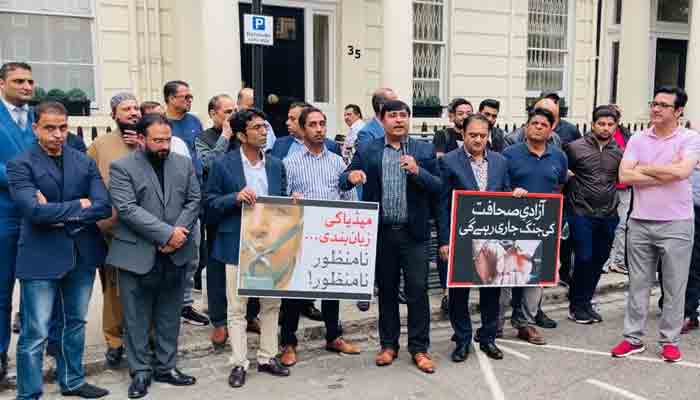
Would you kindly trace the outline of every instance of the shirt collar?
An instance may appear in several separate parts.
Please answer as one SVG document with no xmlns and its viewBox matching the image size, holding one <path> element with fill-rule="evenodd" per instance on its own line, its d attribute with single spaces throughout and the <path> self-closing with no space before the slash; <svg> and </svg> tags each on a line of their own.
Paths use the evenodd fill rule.
<svg viewBox="0 0 700 400">
<path fill-rule="evenodd" d="M 292 135 L 290 135 L 295 142 L 300 145 L 305 146 L 303 140 L 301 140 L 296 137 Z"/>
<path fill-rule="evenodd" d="M 311 152 L 308 147 L 304 146 L 304 148 L 302 151 L 302 156 L 309 156 L 315 158 L 321 158 L 326 156 L 328 151 L 324 143 L 323 149 L 321 153 L 317 155 Z"/>
<path fill-rule="evenodd" d="M 252 164 L 248 159 L 243 151 L 242 145 L 240 149 L 239 149 L 244 167 L 246 166 L 252 168 L 261 168 L 265 166 L 266 159 L 265 156 L 264 152 L 260 152 L 261 158 L 261 160 L 255 165 Z"/>
<path fill-rule="evenodd" d="M 355 121 L 350 127 L 352 129 L 360 125 L 361 124 L 363 124 L 363 120 L 361 119 L 359 119 Z"/>
<path fill-rule="evenodd" d="M 545 151 L 541 156 L 537 156 L 536 154 L 532 152 L 526 142 L 523 142 L 525 152 L 528 154 L 539 157 L 539 158 L 543 158 L 552 154 L 552 149 L 553 145 L 551 143 L 547 142 L 546 141 L 546 146 Z"/>
<path fill-rule="evenodd" d="M 669 139 L 673 137 L 682 132 L 685 128 L 684 128 L 679 124 L 674 130 L 671 135 L 668 136 L 663 138 L 658 137 L 656 134 L 655 126 L 652 126 L 645 131 L 646 135 L 652 137 L 656 139 L 664 140 Z"/>
<path fill-rule="evenodd" d="M 8 102 L 4 97 L 0 95 L 0 99 L 8 110 L 8 111 L 13 112 L 17 109 L 27 112 L 28 112 L 29 108 L 28 104 L 25 104 L 19 107 L 16 106 Z"/>
<path fill-rule="evenodd" d="M 467 157 L 467 158 L 470 162 L 472 161 L 476 161 L 473 155 L 467 151 L 466 147 L 462 146 L 463 150 Z M 488 152 L 485 148 L 484 153 L 484 155 L 483 160 L 488 162 L 488 158 L 489 150 Z"/>
</svg>

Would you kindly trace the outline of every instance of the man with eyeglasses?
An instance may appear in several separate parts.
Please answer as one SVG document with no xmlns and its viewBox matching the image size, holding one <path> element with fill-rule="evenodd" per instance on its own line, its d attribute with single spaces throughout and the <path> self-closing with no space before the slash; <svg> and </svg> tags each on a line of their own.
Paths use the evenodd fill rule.
<svg viewBox="0 0 700 400">
<path fill-rule="evenodd" d="M 204 130 L 202 124 L 198 118 L 190 113 L 193 97 L 188 83 L 178 80 L 168 82 L 164 85 L 163 92 L 166 108 L 166 116 L 171 125 L 172 136 L 182 139 L 187 145 L 200 185 L 203 177 L 203 165 L 197 154 L 195 140 Z M 196 228 L 192 232 L 192 238 L 197 248 L 197 258 L 190 263 L 187 267 L 182 313 L 182 317 L 185 322 L 198 326 L 208 325 L 209 321 L 207 317 L 193 308 L 194 300 L 192 294 L 194 286 L 194 277 L 199 267 L 201 236 L 201 229 L 198 223 Z"/>
<path fill-rule="evenodd" d="M 634 204 L 628 224 L 627 244 L 629 265 L 629 285 L 624 325 L 624 339 L 610 351 L 613 357 L 624 357 L 645 351 L 643 340 L 646 324 L 650 292 L 660 260 L 662 273 L 661 284 L 666 295 L 658 325 L 660 356 L 666 362 L 678 362 L 682 357 L 678 344 L 683 323 L 685 292 L 688 279 L 694 233 L 693 201 L 689 177 L 698 163 L 700 142 L 698 134 L 681 126 L 679 122 L 688 99 L 686 92 L 682 89 L 673 87 L 662 87 L 655 90 L 654 98 L 650 105 L 651 128 L 630 137 L 621 162 L 619 176 L 620 181 L 633 187 Z"/>
<path fill-rule="evenodd" d="M 255 109 L 250 109 L 233 114 L 230 121 L 232 131 L 240 142 L 240 147 L 214 160 L 206 186 L 207 223 L 218 226 L 210 257 L 225 265 L 227 300 L 227 320 L 232 352 L 231 362 L 233 367 L 228 380 L 230 387 L 237 388 L 244 386 L 250 363 L 247 358 L 246 309 L 249 298 L 237 296 L 242 207 L 255 207 L 257 196 L 284 196 L 287 192 L 287 178 L 283 162 L 275 157 L 264 153 L 266 138 L 265 114 Z M 257 353 L 258 371 L 284 377 L 290 374 L 289 369 L 283 365 L 276 356 L 278 349 L 277 330 L 280 300 L 273 298 L 260 298 L 260 343 Z M 271 232 L 254 226 L 261 240 L 271 241 Z"/>
<path fill-rule="evenodd" d="M 399 296 L 399 284 L 401 271 L 404 275 L 408 312 L 408 349 L 416 366 L 424 373 L 435 373 L 435 366 L 428 351 L 429 347 L 430 311 L 427 292 L 428 261 L 426 247 L 430 234 L 429 220 L 432 201 L 437 198 L 442 186 L 434 148 L 431 144 L 409 139 L 408 134 L 410 123 L 410 108 L 403 101 L 393 100 L 385 103 L 379 113 L 379 119 L 383 125 L 385 136 L 360 144 L 351 164 L 341 176 L 339 181 L 341 190 L 348 190 L 358 185 L 363 185 L 362 200 L 380 203 L 380 220 L 376 278 L 379 291 L 379 328 L 381 349 L 374 360 L 377 366 L 390 366 L 398 356 L 400 331 Z"/>
</svg>

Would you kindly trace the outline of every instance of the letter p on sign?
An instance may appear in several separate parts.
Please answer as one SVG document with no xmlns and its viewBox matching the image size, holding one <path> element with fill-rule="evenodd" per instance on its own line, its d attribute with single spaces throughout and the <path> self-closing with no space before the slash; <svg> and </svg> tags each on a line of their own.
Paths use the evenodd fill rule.
<svg viewBox="0 0 700 400">
<path fill-rule="evenodd" d="M 270 46 L 274 44 L 273 32 L 273 18 L 269 16 L 249 14 L 244 14 L 244 44 L 257 45 L 265 45 Z"/>
<path fill-rule="evenodd" d="M 265 29 L 266 23 L 265 18 L 257 16 L 256 16 L 252 18 L 252 20 L 253 30 L 258 31 L 265 31 L 266 27 Z"/>
</svg>

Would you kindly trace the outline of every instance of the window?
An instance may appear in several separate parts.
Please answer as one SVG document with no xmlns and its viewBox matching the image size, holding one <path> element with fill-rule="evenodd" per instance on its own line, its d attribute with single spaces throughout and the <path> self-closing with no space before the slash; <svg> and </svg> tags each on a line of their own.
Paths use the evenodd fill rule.
<svg viewBox="0 0 700 400">
<path fill-rule="evenodd" d="M 689 21 L 689 0 L 658 0 L 657 17 L 658 21 L 668 22 L 683 23 L 687 24 Z"/>
<path fill-rule="evenodd" d="M 313 73 L 314 73 L 314 102 L 328 103 L 330 100 L 329 86 L 330 82 L 329 75 L 329 63 L 330 59 L 329 52 L 329 15 L 314 14 L 313 19 L 313 33 L 314 55 Z"/>
<path fill-rule="evenodd" d="M 0 0 L 0 63 L 15 61 L 27 62 L 32 66 L 34 78 L 38 86 L 46 90 L 59 89 L 66 91 L 73 89 L 82 89 L 91 100 L 95 101 L 95 58 L 93 44 L 93 33 L 94 13 L 92 0 Z"/>
<path fill-rule="evenodd" d="M 617 103 L 618 80 L 619 72 L 619 60 L 620 42 L 615 40 L 612 44 L 611 65 L 611 90 L 610 103 L 614 104 Z"/>
<path fill-rule="evenodd" d="M 541 91 L 555 91 L 562 95 L 565 90 L 566 77 L 569 52 L 569 0 L 528 0 L 528 39 L 527 62 L 527 83 L 528 97 L 537 97 Z"/>
<path fill-rule="evenodd" d="M 445 32 L 446 24 L 444 0 L 413 0 L 413 101 L 414 105 L 440 105 L 445 99 L 445 79 L 446 49 Z"/>
</svg>

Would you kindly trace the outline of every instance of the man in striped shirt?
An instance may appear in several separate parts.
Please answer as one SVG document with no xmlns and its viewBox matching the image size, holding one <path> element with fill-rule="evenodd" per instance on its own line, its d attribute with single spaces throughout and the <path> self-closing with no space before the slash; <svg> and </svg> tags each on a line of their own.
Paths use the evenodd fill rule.
<svg viewBox="0 0 700 400">
<path fill-rule="evenodd" d="M 322 200 L 357 200 L 356 190 L 344 191 L 339 190 L 339 178 L 345 169 L 345 163 L 341 157 L 327 149 L 324 143 L 326 136 L 326 116 L 318 108 L 307 107 L 300 113 L 299 126 L 304 132 L 304 149 L 289 156 L 283 160 L 287 174 L 287 185 L 288 194 L 307 199 Z M 281 331 L 281 344 L 283 348 L 281 362 L 286 366 L 293 366 L 297 360 L 296 352 L 297 340 L 296 336 L 301 310 L 305 304 L 305 300 L 283 299 L 282 304 Z M 359 348 L 343 340 L 339 317 L 339 300 L 323 300 L 322 305 L 322 314 L 326 329 L 327 351 L 346 354 L 360 354 Z"/>
</svg>

